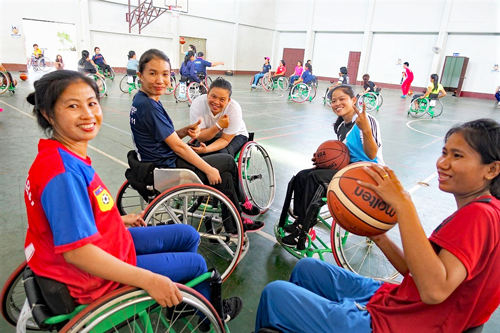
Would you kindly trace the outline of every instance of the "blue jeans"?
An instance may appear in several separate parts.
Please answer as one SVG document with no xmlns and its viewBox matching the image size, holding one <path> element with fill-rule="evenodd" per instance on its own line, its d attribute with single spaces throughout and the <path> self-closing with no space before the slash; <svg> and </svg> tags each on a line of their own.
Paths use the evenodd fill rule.
<svg viewBox="0 0 500 333">
<path fill-rule="evenodd" d="M 495 93 L 495 96 L 498 102 L 500 102 L 500 92 L 496 92 L 498 93 Z"/>
<path fill-rule="evenodd" d="M 281 281 L 274 281 L 267 285 L 262 293 L 258 308 L 255 329 L 256 333 L 260 328 L 273 328 L 285 332 L 312 332 L 319 333 L 346 332 L 367 333 L 372 332 L 370 313 L 364 307 L 381 285 L 381 282 L 355 274 L 342 268 L 311 258 L 306 258 L 299 261 L 293 271 L 289 282 Z"/>
<path fill-rule="evenodd" d="M 205 260 L 197 251 L 200 236 L 197 231 L 191 226 L 180 224 L 168 225 L 146 227 L 137 227 L 128 229 L 132 236 L 136 252 L 137 260 L 137 266 L 155 273 L 166 276 L 174 282 L 185 283 L 207 272 L 207 268 Z M 211 297 L 210 290 L 210 284 L 207 282 L 202 282 L 193 288 L 198 291 L 210 301 Z"/>
<path fill-rule="evenodd" d="M 300 77 L 298 75 L 294 75 L 290 77 L 290 82 L 289 86 L 292 87 L 295 80 L 296 80 Z"/>
<path fill-rule="evenodd" d="M 254 76 L 254 80 L 253 84 L 256 85 L 257 85 L 258 82 L 260 78 L 261 78 L 266 74 L 264 73 L 259 73 Z"/>
</svg>

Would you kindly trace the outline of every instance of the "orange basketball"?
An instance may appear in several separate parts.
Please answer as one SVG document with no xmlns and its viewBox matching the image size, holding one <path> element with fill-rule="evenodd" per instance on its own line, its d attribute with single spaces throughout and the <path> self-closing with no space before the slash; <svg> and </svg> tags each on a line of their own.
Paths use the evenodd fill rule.
<svg viewBox="0 0 500 333">
<path fill-rule="evenodd" d="M 411 95 L 409 96 L 413 95 L 413 91 L 409 90 L 408 95 Z"/>
<path fill-rule="evenodd" d="M 182 45 L 186 43 L 186 41 L 184 37 L 180 37 L 179 39 L 179 43 L 182 44 Z"/>
<path fill-rule="evenodd" d="M 316 164 L 318 168 L 324 169 L 328 169 L 339 170 L 348 165 L 350 161 L 349 151 L 346 145 L 340 141 L 336 140 L 330 140 L 322 143 L 318 148 L 315 155 L 316 157 Z"/>
<path fill-rule="evenodd" d="M 28 79 L 28 77 L 26 73 L 21 73 L 19 77 L 20 77 L 20 79 L 24 81 Z"/>
<path fill-rule="evenodd" d="M 356 181 L 359 180 L 372 184 L 376 184 L 372 177 L 362 169 L 364 166 L 370 167 L 375 163 L 367 162 L 358 162 L 350 165 L 339 171 L 333 178 L 329 185 L 327 193 L 327 202 L 330 213 L 336 222 L 348 231 L 361 236 L 372 236 L 384 233 L 394 227 L 397 222 L 397 217 L 393 208 L 386 203 L 374 192 L 364 187 L 360 186 Z"/>
</svg>

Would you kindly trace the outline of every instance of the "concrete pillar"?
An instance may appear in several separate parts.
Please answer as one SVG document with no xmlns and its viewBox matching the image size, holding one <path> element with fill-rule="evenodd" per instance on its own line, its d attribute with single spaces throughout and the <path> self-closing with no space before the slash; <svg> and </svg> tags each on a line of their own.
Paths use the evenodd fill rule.
<svg viewBox="0 0 500 333">
<path fill-rule="evenodd" d="M 358 73 L 358 80 L 363 75 L 368 72 L 368 66 L 370 55 L 372 43 L 373 36 L 372 25 L 374 13 L 376 2 L 376 0 L 369 1 L 368 11 L 364 29 L 364 34 L 362 43 L 361 54 Z"/>
<path fill-rule="evenodd" d="M 312 59 L 314 52 L 315 32 L 313 29 L 314 14 L 315 10 L 316 0 L 312 0 L 312 4 L 309 6 L 308 21 L 307 19 L 308 25 L 306 35 L 306 41 L 304 57 L 304 65 L 307 60 Z"/>
<path fill-rule="evenodd" d="M 239 1 L 235 1 L 234 14 L 235 19 L 235 23 L 233 33 L 233 46 L 231 64 L 231 69 L 234 71 L 238 70 L 237 66 L 238 48 L 239 23 L 240 19 L 239 14 L 240 7 L 239 5 Z"/>
<path fill-rule="evenodd" d="M 91 46 L 89 22 L 89 9 L 88 0 L 75 0 L 76 4 L 75 4 L 79 9 L 77 17 L 76 33 L 77 37 L 77 41 L 76 45 L 77 49 L 77 58 L 80 59 L 81 55 L 81 51 L 85 49 L 87 50 L 92 54 Z"/>
<path fill-rule="evenodd" d="M 433 57 L 432 63 L 429 75 L 434 73 L 441 74 L 441 69 L 443 65 L 445 55 L 444 52 L 446 46 L 448 35 L 448 25 L 451 13 L 452 6 L 453 4 L 453 0 L 446 0 L 445 6 L 442 17 L 441 21 L 439 34 L 437 40 L 435 47 L 439 48 L 439 52 L 435 53 Z"/>
</svg>

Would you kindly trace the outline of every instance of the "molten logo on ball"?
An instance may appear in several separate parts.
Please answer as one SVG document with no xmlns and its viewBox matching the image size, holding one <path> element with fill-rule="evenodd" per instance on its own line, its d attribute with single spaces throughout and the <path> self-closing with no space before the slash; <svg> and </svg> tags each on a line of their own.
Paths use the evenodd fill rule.
<svg viewBox="0 0 500 333">
<path fill-rule="evenodd" d="M 391 206 L 388 205 L 377 196 L 371 195 L 373 194 L 365 190 L 365 189 L 359 186 L 354 190 L 354 195 L 360 197 L 365 201 L 369 203 L 369 206 L 375 209 L 382 211 L 389 216 L 392 217 L 395 215 L 395 211 L 393 210 Z"/>
</svg>

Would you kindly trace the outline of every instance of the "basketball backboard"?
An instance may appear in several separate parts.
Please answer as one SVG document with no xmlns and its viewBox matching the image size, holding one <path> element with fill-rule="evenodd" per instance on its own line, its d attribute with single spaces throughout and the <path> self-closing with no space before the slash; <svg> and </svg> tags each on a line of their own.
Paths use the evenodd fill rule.
<svg viewBox="0 0 500 333">
<path fill-rule="evenodd" d="M 182 13 L 188 13 L 188 0 L 153 0 L 153 6 L 156 7 L 166 8 L 169 11 L 176 11 Z"/>
</svg>

